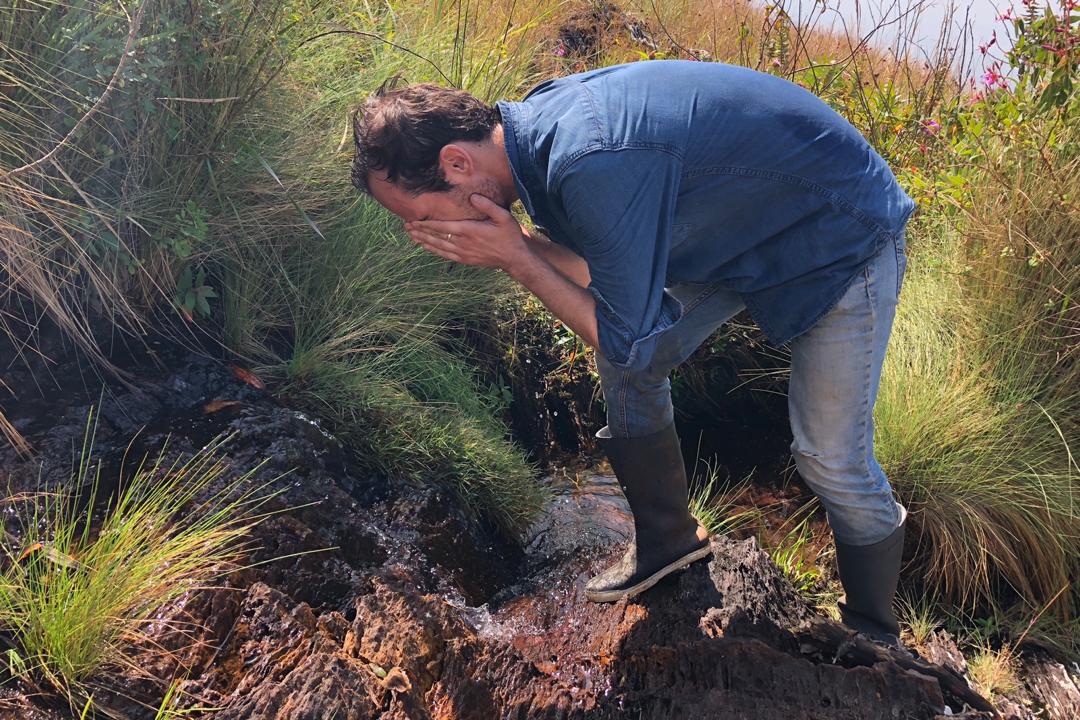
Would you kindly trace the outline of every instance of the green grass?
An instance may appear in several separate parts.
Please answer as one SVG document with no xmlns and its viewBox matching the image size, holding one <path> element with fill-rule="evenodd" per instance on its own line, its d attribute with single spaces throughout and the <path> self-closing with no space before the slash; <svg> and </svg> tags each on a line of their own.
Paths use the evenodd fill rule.
<svg viewBox="0 0 1080 720">
<path fill-rule="evenodd" d="M 983 646 L 967 657 L 968 674 L 975 689 L 988 698 L 1011 693 L 1020 688 L 1021 684 L 1018 669 L 1018 660 L 1011 648 L 994 649 L 989 646 Z"/>
<path fill-rule="evenodd" d="M 932 634 L 941 624 L 937 616 L 938 610 L 930 597 L 926 594 L 913 597 L 901 595 L 897 600 L 896 604 L 900 626 L 905 630 L 911 641 L 916 647 L 924 645 L 929 639 Z"/>
<path fill-rule="evenodd" d="M 452 406 L 445 407 L 422 401 L 396 380 L 375 374 L 361 365 L 328 362 L 310 376 L 304 386 L 289 387 L 289 395 L 332 421 L 345 441 L 376 468 L 405 483 L 442 485 L 462 499 L 465 509 L 485 516 L 513 538 L 526 528 L 547 499 L 547 492 L 537 480 L 521 452 L 502 439 L 503 428 L 492 415 L 467 416 Z"/>
<path fill-rule="evenodd" d="M 817 558 L 808 557 L 809 545 L 812 535 L 809 525 L 812 504 L 808 504 L 804 509 L 796 513 L 787 522 L 789 528 L 785 534 L 778 542 L 763 544 L 773 561 L 785 575 L 798 593 L 806 597 L 814 597 L 822 582 L 822 572 L 817 563 Z"/>
<path fill-rule="evenodd" d="M 1039 605 L 1058 595 L 1056 612 L 1067 618 L 1075 598 L 1057 593 L 1075 576 L 1080 549 L 1080 475 L 1072 452 L 1077 445 L 1078 387 L 1075 334 L 1080 325 L 1069 301 L 1080 287 L 1076 265 L 1080 212 L 1054 198 L 1059 191 L 1050 174 L 1076 171 L 1076 158 L 1063 157 L 1047 170 L 1044 161 L 1016 149 L 1011 166 L 971 173 L 970 189 L 955 220 L 931 216 L 914 228 L 909 269 L 886 361 L 876 412 L 877 456 L 912 514 L 915 541 L 919 543 L 924 577 L 947 598 L 966 606 L 996 606 L 1001 598 L 1000 580 L 1028 604 Z"/>
<path fill-rule="evenodd" d="M 12 514 L 4 524 L 3 569 L 0 573 L 0 625 L 10 642 L 6 662 L 22 676 L 43 679 L 53 688 L 82 705 L 97 674 L 112 667 L 141 672 L 125 659 L 125 647 L 145 634 L 162 606 L 186 592 L 207 586 L 237 566 L 249 547 L 248 532 L 260 520 L 259 510 L 269 496 L 251 482 L 250 473 L 227 479 L 228 466 L 216 456 L 224 441 L 217 441 L 190 458 L 166 461 L 165 450 L 154 460 L 142 464 L 115 494 L 107 495 L 93 457 L 92 432 L 88 430 L 79 467 L 68 489 L 9 497 L 5 503 Z"/>
<path fill-rule="evenodd" d="M 697 477 L 691 482 L 689 504 L 691 514 L 709 531 L 710 535 L 733 535 L 760 522 L 761 512 L 756 508 L 748 510 L 739 506 L 739 500 L 751 484 L 752 474 L 733 485 L 720 489 L 717 469 L 706 465 L 704 478 Z"/>
</svg>

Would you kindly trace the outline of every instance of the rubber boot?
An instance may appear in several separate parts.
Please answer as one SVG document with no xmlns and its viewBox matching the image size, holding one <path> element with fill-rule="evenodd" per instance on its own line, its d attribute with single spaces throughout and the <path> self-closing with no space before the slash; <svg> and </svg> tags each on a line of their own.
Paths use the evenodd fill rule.
<svg viewBox="0 0 1080 720">
<path fill-rule="evenodd" d="M 635 537 L 621 560 L 588 581 L 585 594 L 590 601 L 609 602 L 641 593 L 670 573 L 710 554 L 709 540 L 697 538 L 698 523 L 688 510 L 688 485 L 678 438 L 673 424 L 647 437 L 630 439 L 612 438 L 606 426 L 597 435 L 628 501 L 634 518 Z"/>
<path fill-rule="evenodd" d="M 885 539 L 869 546 L 855 546 L 835 542 L 838 573 L 846 595 L 838 604 L 843 624 L 864 634 L 874 641 L 897 648 L 902 647 L 899 638 L 900 629 L 893 609 L 893 602 L 900 573 L 907 513 L 901 506 L 901 520 L 899 526 Z"/>
</svg>

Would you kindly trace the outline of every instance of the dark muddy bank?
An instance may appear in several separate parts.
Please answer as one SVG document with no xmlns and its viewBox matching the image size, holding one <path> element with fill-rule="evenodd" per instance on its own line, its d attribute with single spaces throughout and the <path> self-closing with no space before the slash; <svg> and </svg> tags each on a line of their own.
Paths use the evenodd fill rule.
<svg viewBox="0 0 1080 720">
<path fill-rule="evenodd" d="M 561 486 L 544 518 L 531 529 L 522 549 L 470 524 L 449 496 L 432 488 L 408 489 L 357 471 L 358 463 L 324 426 L 238 379 L 228 365 L 186 358 L 174 371 L 138 367 L 132 387 L 106 383 L 73 359 L 51 368 L 63 387 L 36 389 L 29 370 L 10 366 L 4 381 L 21 392 L 4 407 L 36 452 L 27 460 L 4 448 L 0 460 L 10 492 L 66 484 L 91 405 L 101 406 L 96 453 L 105 477 L 122 477 L 125 458 L 157 451 L 169 436 L 171 452 L 191 452 L 222 431 L 235 434 L 225 453 L 238 473 L 266 460 L 258 479 L 278 478 L 278 507 L 293 508 L 264 522 L 256 532 L 259 547 L 254 562 L 292 556 L 231 574 L 219 589 L 191 593 L 166 609 L 146 644 L 132 649 L 130 659 L 146 676 L 107 667 L 95 681 L 96 700 L 127 718 L 151 718 L 167 683 L 178 680 L 184 706 L 216 709 L 192 715 L 228 719 L 325 720 L 329 718 L 589 718 L 932 718 L 986 705 L 952 672 L 881 652 L 814 613 L 751 540 L 715 539 L 712 559 L 666 580 L 641 598 L 611 605 L 588 604 L 582 595 L 585 580 L 625 539 L 630 527 L 625 504 L 610 478 L 588 477 L 576 487 Z M 54 720 L 73 716 L 61 705 L 6 675 L 0 691 L 0 718 Z M 195 628 L 182 634 L 168 627 Z"/>
</svg>

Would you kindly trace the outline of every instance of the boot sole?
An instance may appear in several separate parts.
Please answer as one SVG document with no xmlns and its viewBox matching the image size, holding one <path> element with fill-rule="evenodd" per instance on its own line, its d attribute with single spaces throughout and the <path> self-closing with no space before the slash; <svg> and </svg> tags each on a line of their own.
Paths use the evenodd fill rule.
<svg viewBox="0 0 1080 720">
<path fill-rule="evenodd" d="M 613 602 L 625 597 L 629 598 L 641 593 L 650 588 L 666 576 L 677 570 L 682 569 L 694 562 L 711 555 L 711 543 L 706 542 L 704 546 L 685 555 L 664 567 L 652 575 L 627 589 L 600 591 L 594 591 L 586 590 L 586 596 L 589 601 L 598 602 Z"/>
</svg>

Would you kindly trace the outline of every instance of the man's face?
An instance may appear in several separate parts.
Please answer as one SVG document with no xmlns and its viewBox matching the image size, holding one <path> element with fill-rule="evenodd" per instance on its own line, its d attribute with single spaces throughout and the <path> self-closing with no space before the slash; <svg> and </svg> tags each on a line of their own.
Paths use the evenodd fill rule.
<svg viewBox="0 0 1080 720">
<path fill-rule="evenodd" d="M 462 180 L 445 192 L 425 192 L 415 195 L 393 184 L 383 175 L 377 176 L 373 173 L 367 177 L 367 186 L 376 201 L 395 215 L 408 222 L 415 220 L 486 220 L 487 216 L 479 212 L 469 201 L 469 196 L 476 192 L 500 206 L 509 209 L 510 203 L 503 196 L 496 181 L 488 177 L 473 177 L 467 180 Z"/>
<path fill-rule="evenodd" d="M 418 195 L 413 195 L 387 180 L 384 174 L 377 175 L 373 173 L 368 177 L 368 186 L 375 200 L 406 222 L 420 220 L 486 220 L 486 216 L 476 210 L 469 201 L 470 194 L 479 193 L 502 205 L 497 185 L 491 179 L 479 178 L 453 185 L 450 190 L 443 192 L 425 192 Z"/>
<path fill-rule="evenodd" d="M 383 171 L 368 173 L 368 187 L 372 196 L 382 205 L 407 222 L 426 220 L 456 221 L 467 220 L 488 220 L 487 216 L 477 210 L 470 202 L 470 195 L 480 194 L 507 210 L 514 200 L 500 185 L 491 167 L 498 163 L 492 160 L 495 146 L 490 141 L 446 144 L 440 151 L 438 160 L 444 177 L 451 188 L 441 192 L 426 192 L 415 195 L 390 182 Z"/>
</svg>

